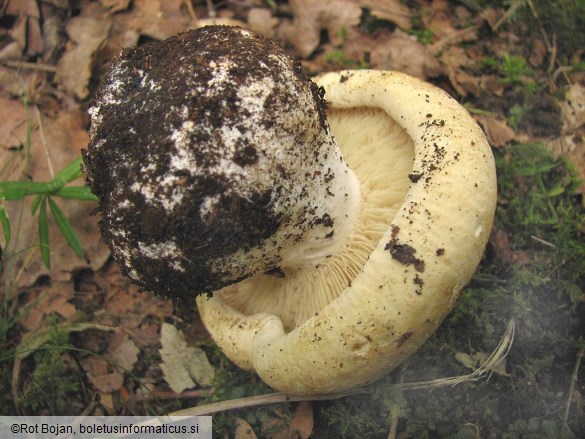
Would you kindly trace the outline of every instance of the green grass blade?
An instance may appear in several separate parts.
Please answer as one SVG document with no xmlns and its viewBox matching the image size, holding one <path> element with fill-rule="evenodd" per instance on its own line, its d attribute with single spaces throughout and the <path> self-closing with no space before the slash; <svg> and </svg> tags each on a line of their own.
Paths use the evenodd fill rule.
<svg viewBox="0 0 585 439">
<path fill-rule="evenodd" d="M 62 211 L 54 201 L 50 198 L 48 198 L 48 202 L 53 216 L 63 235 L 67 241 L 69 245 L 80 258 L 84 257 L 83 256 L 83 249 L 80 241 L 75 231 L 67 219 Z"/>
<path fill-rule="evenodd" d="M 31 214 L 34 216 L 36 213 L 40 204 L 43 199 L 43 196 L 39 195 L 37 195 L 31 204 Z"/>
<path fill-rule="evenodd" d="M 5 240 L 5 248 L 8 248 L 11 238 L 11 226 L 10 221 L 4 206 L 0 205 L 0 223 L 2 226 L 4 234 Z"/>
<path fill-rule="evenodd" d="M 83 186 L 66 186 L 68 187 L 63 187 L 53 194 L 62 198 L 71 199 L 75 199 L 83 201 L 98 201 L 98 198 L 90 191 L 89 187 Z"/>
<path fill-rule="evenodd" d="M 28 195 L 43 194 L 51 193 L 51 187 L 49 183 L 25 181 L 7 181 L 5 182 L 0 182 L 0 199 L 11 201 L 21 200 Z"/>
<path fill-rule="evenodd" d="M 76 179 L 82 176 L 81 164 L 82 162 L 82 157 L 78 157 L 77 159 L 69 164 L 58 173 L 51 181 L 52 184 L 56 185 L 55 190 L 59 189 L 67 183 Z"/>
<path fill-rule="evenodd" d="M 43 198 L 40 205 L 39 220 L 39 239 L 40 251 L 43 262 L 46 267 L 50 269 L 50 254 L 49 233 L 48 220 L 47 216 L 46 201 L 46 197 Z"/>
</svg>

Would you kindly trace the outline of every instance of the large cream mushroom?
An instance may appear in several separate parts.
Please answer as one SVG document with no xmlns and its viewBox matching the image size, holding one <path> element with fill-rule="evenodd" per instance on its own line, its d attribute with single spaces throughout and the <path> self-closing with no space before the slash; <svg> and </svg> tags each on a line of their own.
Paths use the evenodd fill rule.
<svg viewBox="0 0 585 439">
<path fill-rule="evenodd" d="M 240 367 L 254 371 L 275 390 L 298 395 L 332 394 L 376 381 L 418 349 L 439 326 L 477 267 L 492 226 L 496 197 L 496 179 L 492 153 L 483 133 L 466 111 L 444 91 L 402 73 L 365 70 L 324 74 L 317 80 L 329 105 L 326 116 L 321 92 L 277 45 L 240 28 L 210 27 L 177 36 L 157 46 L 128 51 L 112 64 L 92 112 L 91 143 L 85 158 L 89 184 L 100 199 L 103 235 L 124 271 L 140 285 L 158 292 L 180 296 L 215 291 L 196 298 L 202 320 L 219 347 Z"/>
</svg>

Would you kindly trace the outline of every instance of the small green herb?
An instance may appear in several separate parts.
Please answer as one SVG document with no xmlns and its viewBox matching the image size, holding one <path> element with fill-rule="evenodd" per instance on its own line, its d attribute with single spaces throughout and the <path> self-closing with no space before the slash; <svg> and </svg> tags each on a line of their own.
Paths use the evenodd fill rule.
<svg viewBox="0 0 585 439">
<path fill-rule="evenodd" d="M 82 158 L 80 157 L 60 171 L 54 178 L 46 182 L 20 181 L 10 181 L 0 182 L 0 201 L 19 201 L 28 196 L 35 196 L 31 207 L 32 216 L 39 212 L 38 225 L 39 245 L 41 256 L 44 264 L 48 269 L 51 263 L 50 258 L 51 251 L 50 247 L 47 204 L 55 221 L 68 244 L 78 257 L 83 257 L 83 249 L 80 241 L 74 229 L 62 211 L 53 199 L 55 197 L 85 201 L 97 201 L 97 197 L 93 195 L 87 186 L 65 186 L 82 176 L 81 166 Z M 5 246 L 7 247 L 11 238 L 11 223 L 4 206 L 0 204 L 0 224 L 4 232 Z"/>
</svg>

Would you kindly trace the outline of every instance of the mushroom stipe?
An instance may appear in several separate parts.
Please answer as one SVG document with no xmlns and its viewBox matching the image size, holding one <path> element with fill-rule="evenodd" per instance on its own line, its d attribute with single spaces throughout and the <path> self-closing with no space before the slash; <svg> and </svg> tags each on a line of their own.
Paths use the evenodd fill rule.
<svg viewBox="0 0 585 439">
<path fill-rule="evenodd" d="M 496 200 L 496 174 L 491 150 L 481 130 L 468 113 L 443 90 L 401 73 L 367 70 L 327 73 L 311 81 L 296 62 L 274 43 L 239 27 L 211 26 L 172 37 L 161 43 L 124 51 L 111 65 L 99 89 L 95 106 L 91 110 L 91 141 L 83 157 L 89 185 L 100 200 L 102 234 L 123 271 L 138 284 L 157 293 L 184 298 L 195 297 L 204 324 L 224 354 L 241 367 L 255 372 L 270 386 L 287 394 L 316 395 L 337 393 L 378 380 L 419 348 L 438 327 L 477 268 L 492 226 Z"/>
</svg>

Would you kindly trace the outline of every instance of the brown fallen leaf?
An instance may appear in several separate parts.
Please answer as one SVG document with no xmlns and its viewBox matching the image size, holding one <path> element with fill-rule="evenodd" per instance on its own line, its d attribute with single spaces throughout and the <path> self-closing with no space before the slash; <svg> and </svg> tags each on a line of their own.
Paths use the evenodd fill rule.
<svg viewBox="0 0 585 439">
<path fill-rule="evenodd" d="M 190 346 L 186 342 L 184 334 L 177 330 L 172 324 L 163 323 L 161 327 L 161 345 L 160 354 L 162 359 L 161 368 L 164 374 L 165 380 L 171 389 L 178 394 L 187 389 L 193 388 L 198 384 L 202 386 L 210 386 L 214 375 L 214 369 L 209 362 L 205 353 L 202 349 Z"/>
<path fill-rule="evenodd" d="M 24 51 L 23 55 L 32 56 L 42 53 L 43 47 L 43 39 L 40 21 L 41 14 L 36 0 L 8 0 L 2 10 L 3 15 L 17 17 L 17 26 L 21 24 L 22 28 L 20 32 L 24 32 L 21 34 L 22 40 L 18 42 L 20 46 Z"/>
<path fill-rule="evenodd" d="M 91 355 L 81 361 L 82 367 L 86 371 L 88 379 L 100 392 L 108 394 L 120 390 L 124 382 L 124 374 L 132 370 L 138 359 L 139 350 L 124 331 L 118 330 L 108 337 L 108 346 L 106 351 L 103 356 Z"/>
<path fill-rule="evenodd" d="M 369 60 L 369 65 L 373 68 L 400 71 L 422 79 L 436 76 L 441 72 L 441 67 L 437 60 L 430 52 L 427 47 L 422 44 L 413 36 L 407 34 L 398 28 L 393 31 L 386 29 L 381 29 L 373 35 L 358 30 L 350 29 L 348 33 L 348 37 L 343 47 L 347 57 L 353 60 L 363 60 L 367 53 Z"/>
<path fill-rule="evenodd" d="M 251 30 L 260 34 L 268 38 L 273 38 L 276 33 L 276 27 L 278 26 L 279 20 L 273 16 L 272 12 L 267 8 L 263 8 L 253 7 L 248 12 L 248 25 Z"/>
<path fill-rule="evenodd" d="M 88 85 L 92 75 L 92 69 L 94 65 L 96 52 L 104 42 L 108 36 L 112 23 L 110 17 L 99 18 L 80 16 L 69 20 L 66 27 L 67 33 L 73 44 L 63 55 L 57 64 L 57 71 L 55 77 L 55 81 L 61 85 L 66 91 L 71 93 L 80 99 L 86 98 L 89 94 Z"/>
<path fill-rule="evenodd" d="M 310 438 L 313 431 L 314 425 L 313 409 L 310 401 L 300 401 L 297 406 L 292 420 L 289 426 L 290 433 L 296 435 L 294 437 L 301 439 L 306 439 Z"/>
<path fill-rule="evenodd" d="M 126 333 L 120 331 L 120 332 L 114 334 L 114 338 L 110 343 L 108 350 L 109 357 L 121 368 L 126 371 L 131 371 L 138 360 L 138 355 L 140 351 Z"/>
<path fill-rule="evenodd" d="M 421 19 L 424 25 L 424 28 L 432 31 L 435 40 L 440 40 L 458 31 L 453 26 L 453 21 L 449 2 L 446 0 L 431 0 L 429 7 L 425 8 L 426 13 L 421 15 Z"/>
<path fill-rule="evenodd" d="M 578 193 L 585 195 L 585 131 L 585 127 L 582 127 L 569 134 L 564 134 L 548 142 L 547 146 L 550 151 L 557 156 L 561 155 L 566 157 L 572 162 L 580 176 L 582 183 L 577 190 Z M 585 196 L 582 198 L 582 203 L 585 207 Z"/>
<path fill-rule="evenodd" d="M 464 97 L 470 94 L 477 96 L 480 92 L 479 79 L 467 73 L 464 69 L 469 67 L 473 68 L 475 62 L 468 54 L 464 48 L 457 46 L 451 46 L 441 54 L 440 60 L 444 65 L 451 84 L 455 90 L 459 95 Z"/>
<path fill-rule="evenodd" d="M 522 266 L 528 263 L 530 259 L 528 253 L 522 250 L 512 250 L 510 246 L 510 241 L 507 233 L 503 230 L 497 230 L 493 233 L 492 242 L 494 245 L 498 258 L 502 260 L 505 264 L 512 265 L 516 264 Z"/>
<path fill-rule="evenodd" d="M 560 104 L 562 113 L 563 125 L 563 132 L 568 133 L 573 131 L 585 125 L 585 86 L 578 83 L 569 86 L 565 94 L 565 99 Z"/>
<path fill-rule="evenodd" d="M 488 115 L 479 117 L 479 122 L 485 132 L 489 142 L 494 147 L 502 147 L 504 146 L 516 138 L 516 134 L 514 130 L 508 126 L 507 122 L 501 118 L 495 115 Z"/>
<path fill-rule="evenodd" d="M 195 24 L 187 13 L 181 13 L 180 5 L 178 6 L 175 0 L 169 5 L 165 2 L 158 0 L 133 0 L 134 7 L 126 13 L 127 17 L 128 28 L 133 30 L 142 35 L 158 40 L 163 40 L 180 32 L 183 32 Z"/>
<path fill-rule="evenodd" d="M 37 297 L 28 302 L 27 307 L 29 309 L 19 321 L 22 326 L 23 326 L 30 332 L 37 330 L 41 327 L 44 317 L 54 313 L 58 314 L 67 320 L 72 319 L 77 310 L 73 304 L 69 302 L 74 296 L 74 292 L 73 285 L 69 282 L 55 282 L 51 287 L 39 289 L 39 293 Z"/>
<path fill-rule="evenodd" d="M 368 8 L 371 14 L 377 18 L 389 21 L 395 24 L 403 30 L 408 30 L 412 28 L 412 22 L 413 14 L 409 7 L 399 0 L 352 0 L 353 2 L 358 4 L 363 8 Z"/>
<path fill-rule="evenodd" d="M 124 382 L 124 378 L 122 374 L 116 370 L 112 372 L 98 375 L 91 373 L 87 373 L 87 377 L 88 379 L 96 389 L 103 393 L 109 394 L 118 391 L 122 386 Z"/>
<path fill-rule="evenodd" d="M 117 12 L 125 10 L 129 7 L 130 3 L 130 0 L 100 0 L 100 2 L 105 8 L 111 12 Z"/>
<path fill-rule="evenodd" d="M 235 420 L 236 428 L 235 432 L 234 439 L 256 439 L 257 436 L 248 422 L 241 418 L 236 418 Z"/>
<path fill-rule="evenodd" d="M 336 46 L 341 45 L 344 40 L 343 33 L 349 28 L 358 25 L 361 15 L 361 7 L 350 0 L 334 0 L 326 2 L 319 0 L 290 0 L 289 4 L 294 18 L 292 22 L 284 21 L 281 25 L 281 30 L 284 35 L 293 45 L 299 54 L 303 57 L 309 56 L 317 47 L 320 41 L 320 33 L 322 29 L 326 29 L 330 40 Z"/>
</svg>

